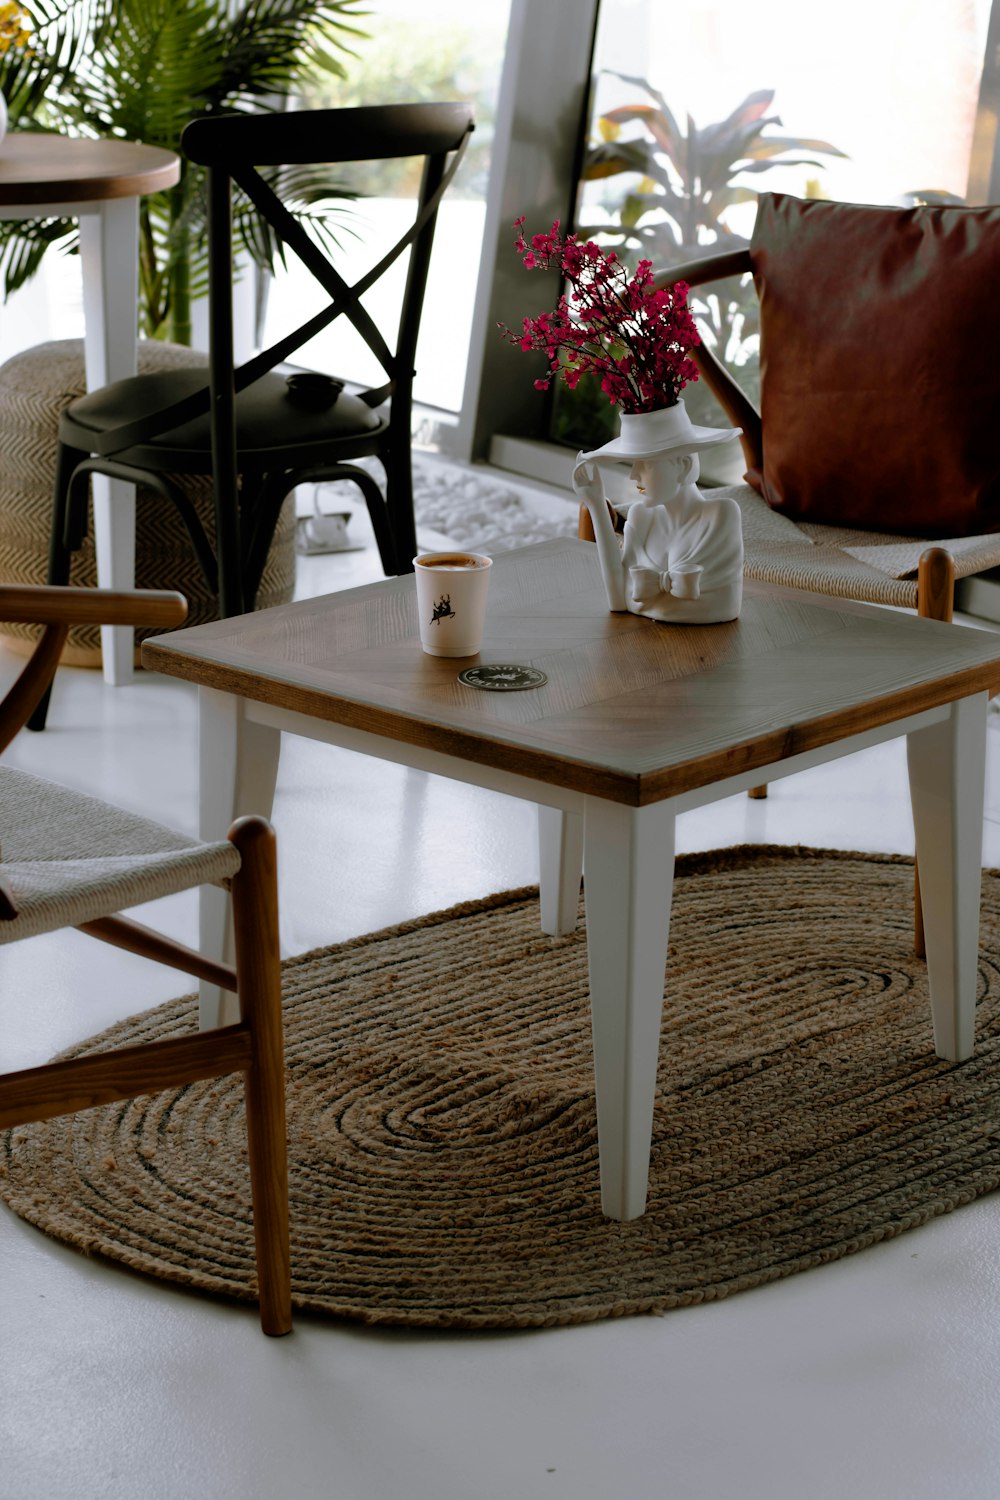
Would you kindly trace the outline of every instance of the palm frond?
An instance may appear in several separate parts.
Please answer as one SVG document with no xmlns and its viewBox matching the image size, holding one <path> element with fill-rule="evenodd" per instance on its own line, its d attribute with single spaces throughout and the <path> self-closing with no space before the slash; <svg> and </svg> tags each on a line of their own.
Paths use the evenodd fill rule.
<svg viewBox="0 0 1000 1500">
<path fill-rule="evenodd" d="M 0 83 L 19 129 L 54 129 L 72 135 L 116 136 L 178 151 L 182 129 L 192 118 L 223 112 L 245 112 L 282 108 L 313 71 L 343 72 L 343 60 L 365 34 L 357 24 L 367 13 L 361 0 L 24 0 L 38 41 L 29 51 L 0 59 Z M 163 337 L 165 319 L 171 335 L 183 341 L 190 336 L 186 310 L 190 297 L 205 292 L 206 224 L 200 171 L 184 162 L 178 187 L 142 200 L 140 286 L 143 325 L 149 333 Z M 28 222 L 0 227 L 0 267 L 8 292 L 34 275 L 49 245 L 58 242 Z M 350 196 L 315 169 L 287 183 L 293 206 L 319 240 L 336 241 L 323 201 Z M 260 264 L 274 264 L 275 246 L 249 204 L 237 206 L 238 231 Z"/>
<path fill-rule="evenodd" d="M 75 251 L 78 245 L 78 233 L 75 221 L 55 219 L 0 223 L 0 276 L 3 282 L 5 299 L 26 284 L 36 273 L 46 252 L 53 246 L 58 246 L 68 253 Z"/>
</svg>

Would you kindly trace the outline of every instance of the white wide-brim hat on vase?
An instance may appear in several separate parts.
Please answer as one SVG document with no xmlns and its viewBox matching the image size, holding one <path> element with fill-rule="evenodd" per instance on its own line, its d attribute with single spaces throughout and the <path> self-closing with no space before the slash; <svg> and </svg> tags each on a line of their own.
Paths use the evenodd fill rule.
<svg viewBox="0 0 1000 1500">
<path fill-rule="evenodd" d="M 721 429 L 698 426 L 692 423 L 682 399 L 672 406 L 645 413 L 621 413 L 619 435 L 595 450 L 578 454 L 577 464 L 594 460 L 627 463 L 658 457 L 666 453 L 691 453 L 727 442 L 740 436 L 742 429 Z"/>
</svg>

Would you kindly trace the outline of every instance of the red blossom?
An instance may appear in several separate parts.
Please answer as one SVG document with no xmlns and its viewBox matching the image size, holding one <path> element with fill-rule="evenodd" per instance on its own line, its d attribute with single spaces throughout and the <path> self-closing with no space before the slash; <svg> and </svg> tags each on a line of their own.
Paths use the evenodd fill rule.
<svg viewBox="0 0 1000 1500">
<path fill-rule="evenodd" d="M 687 283 L 679 282 L 669 288 L 654 288 L 651 262 L 641 260 L 631 276 L 613 251 L 605 251 L 592 240 L 582 244 L 572 234 L 562 237 L 558 220 L 547 233 L 533 235 L 530 249 L 523 233 L 524 216 L 514 223 L 517 250 L 527 269 L 559 269 L 570 291 L 560 296 L 554 311 L 525 318 L 521 334 L 499 325 L 507 340 L 526 351 L 544 351 L 550 364 L 549 374 L 534 381 L 535 389 L 546 390 L 557 375 L 572 389 L 586 371 L 595 372 L 610 402 L 630 413 L 648 411 L 675 404 L 684 385 L 698 378 L 697 368 L 687 352 L 701 341 L 687 305 Z"/>
</svg>

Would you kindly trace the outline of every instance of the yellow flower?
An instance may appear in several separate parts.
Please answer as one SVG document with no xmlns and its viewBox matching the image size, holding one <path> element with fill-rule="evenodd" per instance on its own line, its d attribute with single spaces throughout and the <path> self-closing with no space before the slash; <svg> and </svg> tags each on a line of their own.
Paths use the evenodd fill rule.
<svg viewBox="0 0 1000 1500">
<path fill-rule="evenodd" d="M 22 5 L 15 0 L 5 0 L 0 5 L 0 56 L 12 48 L 28 50 L 31 38 L 29 23 L 30 18 Z"/>
</svg>

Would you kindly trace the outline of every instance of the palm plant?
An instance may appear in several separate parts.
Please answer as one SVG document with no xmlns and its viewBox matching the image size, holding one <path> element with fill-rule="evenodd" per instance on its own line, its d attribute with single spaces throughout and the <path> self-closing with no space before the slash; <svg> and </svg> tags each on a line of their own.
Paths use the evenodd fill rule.
<svg viewBox="0 0 1000 1500">
<path fill-rule="evenodd" d="M 19 73 L 11 88 L 0 76 L 15 127 L 134 140 L 177 151 L 182 130 L 191 119 L 210 114 L 280 109 L 317 72 L 344 76 L 341 56 L 362 33 L 352 23 L 363 0 L 24 0 L 36 36 L 30 53 L 18 59 Z M 140 210 L 140 322 L 147 336 L 191 342 L 191 301 L 206 292 L 206 222 L 202 171 L 183 160 L 177 187 L 142 199 Z M 30 279 L 52 245 L 71 252 L 77 245 L 73 221 L 51 220 L 0 225 L 0 268 L 7 296 Z M 320 238 L 334 233 L 320 203 L 345 192 L 320 168 L 276 172 L 283 198 Z M 236 228 L 245 249 L 257 264 L 272 270 L 276 247 L 250 204 L 235 205 Z"/>
<path fill-rule="evenodd" d="M 629 259 L 649 258 L 658 268 L 747 243 L 731 226 L 726 217 L 735 206 L 756 203 L 757 193 L 745 180 L 779 167 L 823 167 L 823 157 L 844 157 L 844 153 L 823 140 L 772 133 L 783 122 L 770 112 L 774 90 L 753 91 L 723 120 L 700 128 L 689 115 L 683 130 L 661 93 L 640 76 L 611 74 L 646 97 L 606 112 L 598 119 L 598 137 L 587 149 L 581 179 L 591 181 L 623 177 L 632 182 L 612 204 L 609 221 L 580 226 L 580 236 L 623 248 Z M 752 387 L 757 370 L 748 353 L 758 332 L 757 299 L 748 276 L 725 292 L 691 295 L 690 304 L 705 343 L 730 366 L 740 367 Z M 696 385 L 686 390 L 686 403 L 699 419 L 712 419 L 712 397 Z M 631 126 L 639 126 L 640 134 L 626 133 Z"/>
<path fill-rule="evenodd" d="M 727 224 L 725 215 L 736 205 L 756 202 L 756 191 L 734 179 L 766 172 L 775 167 L 823 166 L 816 155 L 841 157 L 845 154 L 823 140 L 765 133 L 770 127 L 782 124 L 778 116 L 767 114 L 774 100 L 774 90 L 753 91 L 724 121 L 701 127 L 688 115 L 686 132 L 681 130 L 663 95 L 642 78 L 614 73 L 623 82 L 644 91 L 649 101 L 612 109 L 599 118 L 600 140 L 589 147 L 582 176 L 587 181 L 628 174 L 640 179 L 617 204 L 618 230 L 602 228 L 601 233 L 638 248 L 645 258 L 663 260 L 680 252 L 686 257 L 712 242 L 720 248 L 743 242 Z M 646 136 L 623 137 L 623 127 L 633 123 L 642 126 Z"/>
</svg>

